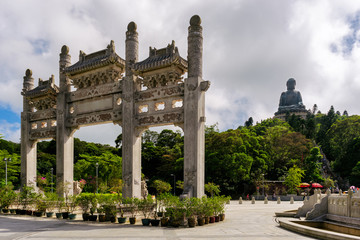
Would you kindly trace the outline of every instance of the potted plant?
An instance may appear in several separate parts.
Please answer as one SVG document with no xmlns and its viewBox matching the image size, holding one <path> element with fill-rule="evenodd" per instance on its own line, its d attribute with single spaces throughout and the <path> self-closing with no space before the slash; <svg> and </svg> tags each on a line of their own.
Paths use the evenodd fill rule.
<svg viewBox="0 0 360 240">
<path fill-rule="evenodd" d="M 58 195 L 55 193 L 50 192 L 46 192 L 45 194 L 46 212 L 46 216 L 49 218 L 53 216 L 54 212 L 53 212 L 57 202 Z"/>
<path fill-rule="evenodd" d="M 89 194 L 90 206 L 90 212 L 89 221 L 96 221 L 97 219 L 97 215 L 94 215 L 94 214 L 97 209 L 98 200 L 96 195 L 95 194 L 91 194 L 90 196 Z"/>
<path fill-rule="evenodd" d="M 75 211 L 77 206 L 77 195 L 72 195 L 70 196 L 69 197 L 69 218 L 70 220 L 74 220 L 76 217 Z"/>
<path fill-rule="evenodd" d="M 224 221 L 225 217 L 225 208 L 226 204 L 230 201 L 231 197 L 229 195 L 228 197 L 222 196 L 221 199 L 222 199 L 221 201 L 221 205 L 219 209 L 219 213 L 220 221 Z"/>
<path fill-rule="evenodd" d="M 89 216 L 90 214 L 88 212 L 90 207 L 91 201 L 91 195 L 85 193 L 81 193 L 77 198 L 77 203 L 80 207 L 82 210 L 82 217 L 84 221 L 88 221 L 89 220 Z"/>
<path fill-rule="evenodd" d="M 121 224 L 126 222 L 126 217 L 124 217 L 124 211 L 125 209 L 123 205 L 123 198 L 119 193 L 116 197 L 116 202 L 118 206 L 118 210 L 120 214 L 120 217 L 118 217 L 118 223 Z"/>
<path fill-rule="evenodd" d="M 139 199 L 135 198 L 127 198 L 125 200 L 126 206 L 127 206 L 129 211 L 131 215 L 131 217 L 129 217 L 129 220 L 130 224 L 135 224 L 136 222 L 136 215 L 138 211 Z"/>
<path fill-rule="evenodd" d="M 199 199 L 198 207 L 196 209 L 197 221 L 199 226 L 203 226 L 205 223 L 205 219 L 206 207 L 205 203 L 206 199 L 206 197 L 201 198 L 203 199 Z"/>
<path fill-rule="evenodd" d="M 149 226 L 151 221 L 150 216 L 151 212 L 153 211 L 154 205 L 153 201 L 150 195 L 148 195 L 147 198 L 146 198 L 139 200 L 139 209 L 142 213 L 144 217 L 142 220 L 143 227 L 144 226 Z"/>
<path fill-rule="evenodd" d="M 38 217 L 42 217 L 45 214 L 46 210 L 46 203 L 44 198 L 43 195 L 39 194 L 38 193 L 35 199 L 35 201 L 36 211 L 34 211 L 34 215 Z"/>
<path fill-rule="evenodd" d="M 200 203 L 200 199 L 196 198 L 189 198 L 191 199 L 186 199 L 184 200 L 185 206 L 186 216 L 188 219 L 188 226 L 191 228 L 195 227 L 196 223 L 196 218 L 195 218 L 198 207 L 199 209 Z"/>
<path fill-rule="evenodd" d="M 36 197 L 36 193 L 34 192 L 34 188 L 31 186 L 23 186 L 20 195 L 20 201 L 23 207 L 23 208 L 21 212 L 23 214 L 32 215 L 32 210 L 30 210 L 31 205 L 34 203 Z"/>
<path fill-rule="evenodd" d="M 2 208 L 2 212 L 4 213 L 8 213 L 9 212 L 9 208 L 11 204 L 12 204 L 16 197 L 16 195 L 14 191 L 13 190 L 13 186 L 14 185 L 11 184 L 7 185 L 0 190 L 0 208 Z"/>
<path fill-rule="evenodd" d="M 152 188 L 153 186 L 156 190 L 157 195 L 156 200 L 156 207 L 160 210 L 157 210 L 157 213 L 159 217 L 162 217 L 163 215 L 163 210 L 161 207 L 161 200 L 168 195 L 170 194 L 168 193 L 172 188 L 170 184 L 161 180 L 155 180 L 152 184 Z M 159 199 L 159 203 L 158 201 Z"/>
<path fill-rule="evenodd" d="M 205 219 L 204 223 L 207 224 L 215 222 L 214 212 L 213 208 L 212 199 L 205 197 L 202 198 L 202 199 L 204 215 L 205 215 L 204 219 Z"/>
<path fill-rule="evenodd" d="M 57 219 L 61 219 L 62 215 L 62 210 L 64 206 L 64 198 L 62 197 L 58 197 L 56 200 L 56 207 L 58 212 L 56 213 L 56 217 Z"/>
<path fill-rule="evenodd" d="M 71 197 L 70 192 L 71 186 L 69 182 L 65 182 L 65 183 L 60 185 L 61 191 L 64 195 L 64 208 L 65 212 L 62 212 L 62 215 L 63 219 L 68 219 L 69 217 L 71 205 Z"/>
<path fill-rule="evenodd" d="M 99 207 L 97 209 L 98 216 L 99 222 L 105 222 L 106 218 L 105 217 L 105 208 L 104 208 L 106 204 L 106 200 L 104 194 L 99 194 L 95 195 L 97 196 Z"/>
<path fill-rule="evenodd" d="M 105 202 L 106 204 L 104 206 L 105 217 L 106 221 L 111 221 L 113 224 L 116 220 L 116 203 L 114 195 L 107 195 L 105 198 Z"/>
</svg>

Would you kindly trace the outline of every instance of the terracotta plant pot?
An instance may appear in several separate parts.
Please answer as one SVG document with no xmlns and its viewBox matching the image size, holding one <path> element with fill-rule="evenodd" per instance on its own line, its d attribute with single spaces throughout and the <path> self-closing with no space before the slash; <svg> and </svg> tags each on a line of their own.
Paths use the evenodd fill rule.
<svg viewBox="0 0 360 240">
<path fill-rule="evenodd" d="M 225 217 L 225 214 L 221 214 L 219 215 L 220 217 L 220 221 L 224 221 Z"/>
<path fill-rule="evenodd" d="M 211 216 L 209 222 L 210 223 L 214 223 L 215 221 L 215 217 L 213 216 Z"/>
<path fill-rule="evenodd" d="M 121 224 L 125 223 L 126 221 L 126 217 L 119 217 L 118 219 L 118 223 Z"/>
<path fill-rule="evenodd" d="M 130 224 L 135 224 L 136 222 L 136 218 L 134 217 L 130 217 L 129 220 Z"/>
<path fill-rule="evenodd" d="M 100 214 L 99 217 L 99 222 L 105 222 L 106 220 L 106 216 L 104 214 Z"/>
<path fill-rule="evenodd" d="M 33 212 L 30 210 L 26 210 L 26 215 L 30 215 L 31 216 Z"/>
<path fill-rule="evenodd" d="M 165 227 L 168 226 L 169 219 L 167 217 L 163 217 L 162 219 L 161 217 L 161 227 Z"/>
<path fill-rule="evenodd" d="M 159 226 L 160 224 L 160 220 L 158 219 L 151 219 L 151 221 L 150 221 L 152 226 Z"/>
<path fill-rule="evenodd" d="M 219 222 L 220 220 L 220 216 L 215 216 L 215 222 Z"/>
<path fill-rule="evenodd" d="M 203 217 L 198 217 L 197 220 L 199 226 L 203 226 L 205 223 L 205 218 Z"/>
<path fill-rule="evenodd" d="M 190 228 L 194 228 L 196 224 L 196 219 L 194 218 L 188 218 L 188 225 Z"/>
<path fill-rule="evenodd" d="M 149 226 L 150 224 L 151 219 L 141 219 L 143 227 L 144 226 Z"/>
<path fill-rule="evenodd" d="M 209 224 L 210 218 L 211 217 L 204 217 L 205 223 L 205 224 Z"/>
</svg>

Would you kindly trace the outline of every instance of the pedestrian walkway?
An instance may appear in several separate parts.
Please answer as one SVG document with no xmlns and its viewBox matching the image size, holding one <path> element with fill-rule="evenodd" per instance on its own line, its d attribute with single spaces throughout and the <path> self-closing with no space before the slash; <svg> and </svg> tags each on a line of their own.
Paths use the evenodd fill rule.
<svg viewBox="0 0 360 240">
<path fill-rule="evenodd" d="M 296 202 L 292 204 L 283 201 L 280 205 L 270 201 L 268 205 L 261 201 L 256 201 L 255 205 L 248 201 L 243 201 L 243 204 L 238 204 L 238 201 L 231 201 L 227 208 L 225 221 L 194 228 L 177 228 L 147 227 L 141 226 L 141 220 L 136 226 L 127 224 L 123 225 L 112 223 L 92 223 L 79 221 L 61 220 L 12 215 L 0 215 L 0 240 L 21 239 L 35 239 L 39 240 L 52 239 L 58 240 L 63 239 L 123 239 L 154 239 L 158 240 L 169 239 L 173 240 L 198 239 L 248 239 L 252 240 L 271 239 L 289 239 L 293 240 L 314 239 L 285 230 L 279 227 L 273 213 L 289 210 L 296 209 L 302 205 L 302 202 Z"/>
</svg>

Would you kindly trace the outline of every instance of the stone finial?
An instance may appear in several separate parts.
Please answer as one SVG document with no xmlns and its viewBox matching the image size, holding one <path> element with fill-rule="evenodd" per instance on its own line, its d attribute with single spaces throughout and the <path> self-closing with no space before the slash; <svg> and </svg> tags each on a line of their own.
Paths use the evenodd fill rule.
<svg viewBox="0 0 360 240">
<path fill-rule="evenodd" d="M 277 204 L 280 204 L 281 202 L 281 198 L 279 196 L 277 199 Z"/>
<path fill-rule="evenodd" d="M 242 204 L 242 197 L 240 197 L 239 200 L 239 204 Z"/>
<path fill-rule="evenodd" d="M 292 195 L 290 199 L 290 204 L 294 204 L 294 197 Z"/>
<path fill-rule="evenodd" d="M 268 198 L 266 196 L 264 199 L 264 204 L 268 204 Z"/>
<path fill-rule="evenodd" d="M 251 204 L 255 204 L 255 197 L 253 195 L 251 202 Z"/>
<path fill-rule="evenodd" d="M 329 196 L 331 195 L 331 192 L 329 188 L 326 190 L 326 195 Z"/>
<path fill-rule="evenodd" d="M 110 53 L 114 53 L 115 51 L 115 45 L 113 40 L 111 40 L 109 46 L 108 44 L 107 48 L 109 52 Z"/>
<path fill-rule="evenodd" d="M 65 45 L 63 45 L 61 49 L 61 54 L 63 55 L 67 55 L 69 52 L 69 47 Z"/>
<path fill-rule="evenodd" d="M 32 76 L 32 70 L 28 69 L 27 69 L 25 73 L 25 75 L 27 78 L 31 78 Z"/>
<path fill-rule="evenodd" d="M 133 22 L 131 22 L 128 24 L 127 29 L 129 32 L 136 32 L 137 28 L 137 27 L 136 23 L 132 21 Z"/>
<path fill-rule="evenodd" d="M 191 17 L 190 21 L 190 25 L 193 26 L 200 26 L 201 24 L 201 18 L 197 15 L 195 15 Z"/>
</svg>

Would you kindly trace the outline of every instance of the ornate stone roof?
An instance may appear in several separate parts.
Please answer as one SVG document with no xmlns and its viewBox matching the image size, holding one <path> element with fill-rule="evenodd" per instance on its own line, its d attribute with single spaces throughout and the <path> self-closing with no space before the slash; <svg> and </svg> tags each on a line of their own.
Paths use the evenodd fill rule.
<svg viewBox="0 0 360 240">
<path fill-rule="evenodd" d="M 107 48 L 97 52 L 92 53 L 87 55 L 82 51 L 80 51 L 79 57 L 79 61 L 73 65 L 70 66 L 65 69 L 65 72 L 71 75 L 75 75 L 89 70 L 98 68 L 111 64 L 115 64 L 122 68 L 123 69 L 125 65 L 125 60 L 123 59 L 115 53 L 115 48 L 114 41 L 111 41 Z"/>
<path fill-rule="evenodd" d="M 59 91 L 59 89 L 55 84 L 54 74 L 49 78 L 49 80 L 45 80 L 45 81 L 40 78 L 39 79 L 39 83 L 37 87 L 24 93 L 27 97 L 32 99 L 49 95 L 53 95 L 56 96 Z"/>
<path fill-rule="evenodd" d="M 180 55 L 174 41 L 172 41 L 172 44 L 167 44 L 169 45 L 165 48 L 160 49 L 152 48 L 150 46 L 149 56 L 148 58 L 140 62 L 134 64 L 134 70 L 141 73 L 142 72 L 146 72 L 157 69 L 162 68 L 164 68 L 175 64 L 176 65 L 184 72 L 188 69 L 188 64 L 186 60 L 180 56 Z"/>
</svg>

